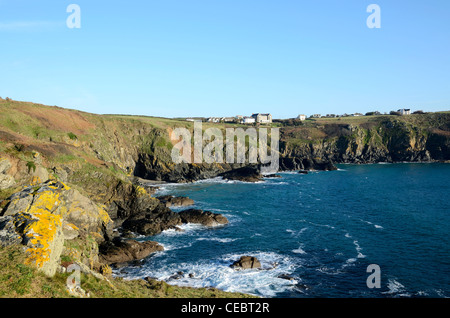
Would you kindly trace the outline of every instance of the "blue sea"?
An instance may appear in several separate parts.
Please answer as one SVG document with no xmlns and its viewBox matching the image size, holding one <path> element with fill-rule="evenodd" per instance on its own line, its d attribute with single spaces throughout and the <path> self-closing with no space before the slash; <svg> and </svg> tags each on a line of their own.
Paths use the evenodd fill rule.
<svg viewBox="0 0 450 318">
<path fill-rule="evenodd" d="M 338 171 L 317 171 L 305 175 L 294 172 L 278 173 L 283 178 L 270 178 L 258 183 L 227 181 L 218 178 L 187 184 L 167 184 L 160 187 L 156 195 L 168 194 L 193 198 L 196 208 L 222 214 L 230 220 L 228 225 L 211 228 L 195 225 L 183 225 L 183 232 L 170 230 L 151 237 L 140 237 L 139 240 L 152 240 L 161 243 L 165 249 L 144 260 L 141 265 L 117 269 L 114 274 L 130 278 L 154 277 L 174 285 L 198 287 L 215 287 L 225 291 L 242 292 L 264 297 L 286 298 L 309 297 L 342 297 L 347 298 L 378 297 L 450 297 L 450 164 L 401 163 L 397 164 L 338 165 Z M 242 255 L 256 256 L 261 261 L 262 269 L 236 271 L 229 266 Z M 373 271 L 366 271 L 371 263 L 379 266 L 379 288 L 368 288 L 367 281 Z"/>
</svg>

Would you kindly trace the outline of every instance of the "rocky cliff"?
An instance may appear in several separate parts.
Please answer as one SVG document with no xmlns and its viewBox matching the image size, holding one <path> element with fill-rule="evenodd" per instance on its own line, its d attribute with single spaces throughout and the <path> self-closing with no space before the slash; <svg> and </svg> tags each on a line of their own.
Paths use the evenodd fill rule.
<svg viewBox="0 0 450 318">
<path fill-rule="evenodd" d="M 405 116 L 379 116 L 349 123 L 341 123 L 337 120 L 319 121 L 305 127 L 287 128 L 283 130 L 281 152 L 283 158 L 290 158 L 331 161 L 335 163 L 365 163 L 388 162 L 422 162 L 445 161 L 450 160 L 450 114 L 445 112 L 440 114 L 425 114 Z"/>
<path fill-rule="evenodd" d="M 0 100 L 0 240 L 3 245 L 21 244 L 26 248 L 28 261 L 52 276 L 62 259 L 79 262 L 94 270 L 101 271 L 102 261 L 108 264 L 120 258 L 129 260 L 137 255 L 148 255 L 159 248 L 151 244 L 143 245 L 117 239 L 117 229 L 127 236 L 134 232 L 147 235 L 155 235 L 166 229 L 174 228 L 183 223 L 199 223 L 209 226 L 228 223 L 223 217 L 206 211 L 194 210 L 178 213 L 172 211 L 165 200 L 153 197 L 152 188 L 141 187 L 138 178 L 172 182 L 186 182 L 219 176 L 257 182 L 261 177 L 258 168 L 243 164 L 189 163 L 173 164 L 171 154 L 174 143 L 168 136 L 174 128 L 183 127 L 191 131 L 194 124 L 180 120 L 138 116 L 98 115 L 60 108 L 21 102 Z M 280 170 L 334 170 L 336 163 L 360 163 L 418 161 L 450 161 L 450 113 L 437 113 L 406 116 L 374 116 L 358 119 L 308 120 L 291 125 L 282 122 L 273 125 L 280 128 Z M 223 130 L 227 127 L 244 127 L 233 124 L 205 124 L 205 128 L 213 126 Z"/>
</svg>

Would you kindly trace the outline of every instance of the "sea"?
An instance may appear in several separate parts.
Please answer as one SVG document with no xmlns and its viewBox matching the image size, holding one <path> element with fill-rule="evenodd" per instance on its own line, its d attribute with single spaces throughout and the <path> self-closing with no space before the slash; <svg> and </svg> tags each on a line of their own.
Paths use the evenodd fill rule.
<svg viewBox="0 0 450 318">
<path fill-rule="evenodd" d="M 114 275 L 132 279 L 150 277 L 161 280 L 173 285 L 197 287 L 214 287 L 224 291 L 245 293 L 268 298 L 389 298 L 408 297 L 441 298 L 450 296 L 450 165 L 437 163 L 397 163 L 399 164 L 338 165 L 337 171 L 320 171 L 301 174 L 294 172 L 279 172 L 280 178 L 268 178 L 256 183 L 229 181 L 217 178 L 186 184 L 162 184 L 155 195 L 187 196 L 195 201 L 195 206 L 174 209 L 196 208 L 222 214 L 228 218 L 229 224 L 211 228 L 190 224 L 181 226 L 183 231 L 168 230 L 156 236 L 136 238 L 141 241 L 149 240 L 156 241 L 164 246 L 164 251 L 156 253 L 136 264 L 114 270 Z M 244 255 L 256 257 L 261 263 L 261 269 L 235 270 L 229 266 Z"/>
</svg>

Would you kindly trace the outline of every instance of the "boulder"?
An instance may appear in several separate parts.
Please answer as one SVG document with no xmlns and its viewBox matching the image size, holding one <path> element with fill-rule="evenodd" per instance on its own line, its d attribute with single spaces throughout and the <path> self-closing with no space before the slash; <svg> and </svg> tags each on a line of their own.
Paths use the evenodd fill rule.
<svg viewBox="0 0 450 318">
<path fill-rule="evenodd" d="M 235 269 L 257 269 L 261 268 L 261 264 L 259 260 L 255 257 L 251 256 L 241 256 L 239 260 L 236 261 L 232 264 L 229 266 Z"/>
<path fill-rule="evenodd" d="M 14 194 L 7 200 L 7 204 L 3 211 L 3 215 L 8 216 L 31 211 L 40 210 L 59 216 L 67 223 L 73 224 L 82 236 L 90 235 L 100 241 L 112 233 L 112 221 L 106 211 L 88 198 L 80 194 L 80 192 L 71 188 L 59 181 L 49 180 L 47 182 L 25 188 L 21 191 Z"/>
<path fill-rule="evenodd" d="M 20 243 L 26 246 L 26 264 L 33 265 L 49 276 L 53 276 L 58 268 L 65 239 L 72 239 L 79 236 L 93 238 L 100 242 L 112 232 L 112 222 L 105 210 L 83 196 L 77 191 L 60 182 L 51 180 L 34 186 L 27 187 L 8 198 L 1 213 L 0 229 L 3 245 Z"/>
<path fill-rule="evenodd" d="M 183 223 L 193 223 L 200 224 L 206 226 L 214 226 L 221 225 L 229 223 L 228 222 L 227 218 L 220 214 L 216 214 L 211 212 L 197 209 L 188 209 L 178 213 Z"/>
<path fill-rule="evenodd" d="M 162 246 L 156 242 L 148 241 L 143 242 L 139 242 L 135 240 L 125 240 L 117 239 L 119 240 L 110 241 L 103 243 L 100 247 L 100 254 L 99 261 L 106 264 L 119 264 L 142 259 L 146 257 L 155 252 L 165 250 Z"/>
</svg>

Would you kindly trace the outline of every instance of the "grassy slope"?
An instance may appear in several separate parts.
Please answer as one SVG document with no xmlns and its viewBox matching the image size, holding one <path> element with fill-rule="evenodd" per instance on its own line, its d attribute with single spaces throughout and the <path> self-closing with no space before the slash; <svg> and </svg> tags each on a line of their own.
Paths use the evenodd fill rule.
<svg viewBox="0 0 450 318">
<path fill-rule="evenodd" d="M 39 272 L 33 268 L 23 264 L 24 256 L 19 247 L 11 247 L 7 248 L 0 248 L 0 298 L 65 298 L 72 297 L 66 290 L 66 282 L 70 274 L 64 274 L 58 273 L 54 277 L 50 278 Z M 173 286 L 167 284 L 163 282 L 152 280 L 148 281 L 142 280 L 126 280 L 119 278 L 109 278 L 110 284 L 105 280 L 100 280 L 91 275 L 81 274 L 80 281 L 81 288 L 90 294 L 90 298 L 244 298 L 253 297 L 248 295 L 239 293 L 228 293 L 212 288 L 193 288 Z"/>
</svg>

